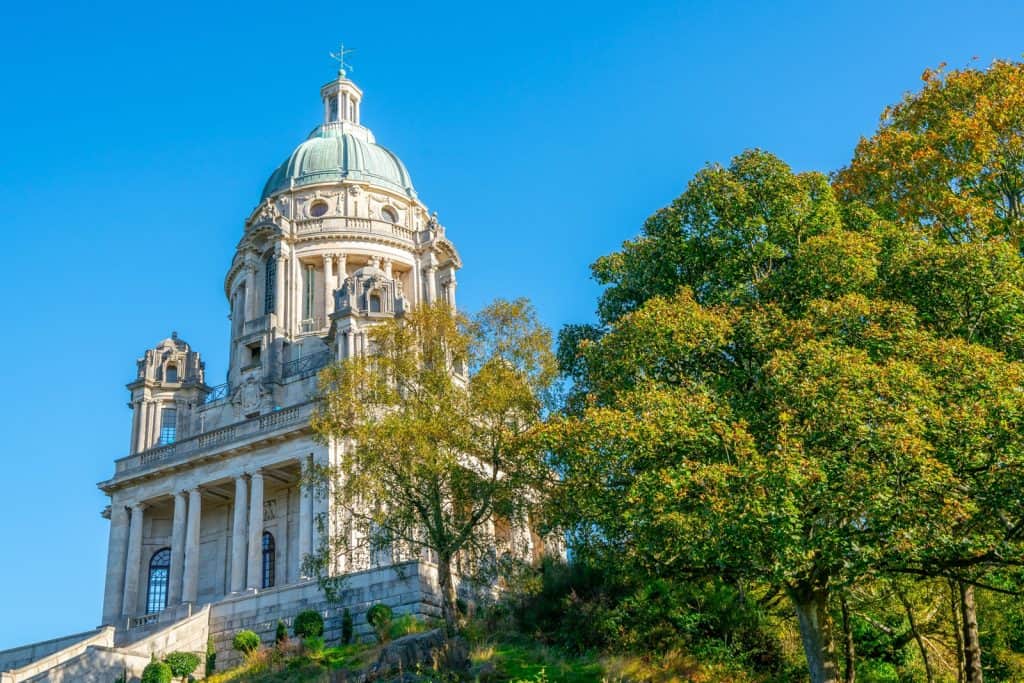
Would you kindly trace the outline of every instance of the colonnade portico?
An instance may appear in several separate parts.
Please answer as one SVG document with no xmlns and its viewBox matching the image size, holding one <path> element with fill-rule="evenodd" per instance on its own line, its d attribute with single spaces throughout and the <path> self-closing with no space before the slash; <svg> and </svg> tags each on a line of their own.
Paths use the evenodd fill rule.
<svg viewBox="0 0 1024 683">
<path fill-rule="evenodd" d="M 147 581 L 151 553 L 143 552 L 145 544 L 164 543 L 144 537 L 148 511 L 160 507 L 167 515 L 168 503 L 173 511 L 170 523 L 170 565 L 167 573 L 166 608 L 200 602 L 201 540 L 204 499 L 230 505 L 231 519 L 224 592 L 234 594 L 262 589 L 264 578 L 263 536 L 265 531 L 264 498 L 266 468 L 259 468 L 232 478 L 200 485 L 148 500 L 112 506 L 110 512 L 111 532 L 105 617 L 133 618 L 155 611 L 147 603 L 148 590 Z M 280 492 L 298 485 L 298 523 L 294 538 L 280 541 L 297 546 L 299 562 L 314 548 L 314 521 L 317 511 L 307 486 L 288 473 L 298 469 L 305 475 L 308 460 L 304 458 L 298 463 L 275 463 L 275 469 L 269 470 Z M 281 577 L 277 584 L 307 578 L 300 573 Z M 288 534 L 288 521 L 286 516 L 279 533 Z M 230 500 L 223 492 L 228 484 L 234 490 Z"/>
</svg>

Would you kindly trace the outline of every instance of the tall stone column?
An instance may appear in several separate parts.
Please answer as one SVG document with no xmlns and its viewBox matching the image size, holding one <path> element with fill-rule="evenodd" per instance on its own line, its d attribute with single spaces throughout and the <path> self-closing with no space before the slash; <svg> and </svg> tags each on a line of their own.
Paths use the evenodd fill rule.
<svg viewBox="0 0 1024 683">
<path fill-rule="evenodd" d="M 129 453 L 133 454 L 137 452 L 138 435 L 139 427 L 139 401 L 133 401 L 131 406 L 132 410 L 132 423 L 129 449 Z"/>
<path fill-rule="evenodd" d="M 150 448 L 154 447 L 158 441 L 160 418 L 160 404 L 151 401 L 147 405 L 149 417 L 147 437 L 145 447 Z"/>
<path fill-rule="evenodd" d="M 245 267 L 245 321 L 251 320 L 256 317 L 256 289 L 255 267 L 248 263 Z"/>
<path fill-rule="evenodd" d="M 333 269 L 335 255 L 326 253 L 323 257 L 324 277 L 324 301 L 325 305 L 324 310 L 324 322 L 329 321 L 330 316 L 334 309 L 333 294 L 335 286 L 335 277 Z"/>
<path fill-rule="evenodd" d="M 300 484 L 298 540 L 298 548 L 300 567 L 300 577 L 305 579 L 307 573 L 301 568 L 306 556 L 312 552 L 312 501 L 309 486 L 305 483 L 308 473 L 309 461 L 304 458 L 302 462 L 302 480 Z"/>
<path fill-rule="evenodd" d="M 184 492 L 176 492 L 174 496 L 171 547 L 171 555 L 167 601 L 168 607 L 180 604 L 182 595 L 187 515 L 187 500 Z"/>
<path fill-rule="evenodd" d="M 235 478 L 235 496 L 233 512 L 232 545 L 230 592 L 235 593 L 243 591 L 245 587 L 247 547 L 246 540 L 248 506 L 247 501 L 247 483 L 244 477 L 241 475 Z"/>
<path fill-rule="evenodd" d="M 335 289 L 340 288 L 344 283 L 347 277 L 347 255 L 343 253 L 337 255 L 338 264 L 336 275 Z"/>
<path fill-rule="evenodd" d="M 428 303 L 435 303 L 437 299 L 437 268 L 430 264 L 425 270 L 426 277 L 427 297 Z"/>
<path fill-rule="evenodd" d="M 139 578 L 141 571 L 141 559 L 143 528 L 143 508 L 142 504 L 131 505 L 127 549 L 125 565 L 124 592 L 122 614 L 126 616 L 135 616 L 138 609 Z"/>
<path fill-rule="evenodd" d="M 446 289 L 447 299 L 447 303 L 452 310 L 456 310 L 456 289 L 457 281 L 455 276 L 454 269 L 451 269 Z"/>
<path fill-rule="evenodd" d="M 128 511 L 123 505 L 112 502 L 110 516 L 110 525 L 108 545 L 108 555 L 104 599 L 103 616 L 103 624 L 108 625 L 113 624 L 118 621 L 122 613 L 126 568 L 127 548 L 129 533 L 129 516 Z"/>
<path fill-rule="evenodd" d="M 262 588 L 262 545 L 263 523 L 263 500 L 264 488 L 263 475 L 259 472 L 254 472 L 251 477 L 248 538 L 248 566 L 246 587 L 250 589 L 257 589 Z"/>
<path fill-rule="evenodd" d="M 201 491 L 196 487 L 188 491 L 188 512 L 185 539 L 185 550 L 182 592 L 182 603 L 197 603 L 200 541 Z"/>
</svg>

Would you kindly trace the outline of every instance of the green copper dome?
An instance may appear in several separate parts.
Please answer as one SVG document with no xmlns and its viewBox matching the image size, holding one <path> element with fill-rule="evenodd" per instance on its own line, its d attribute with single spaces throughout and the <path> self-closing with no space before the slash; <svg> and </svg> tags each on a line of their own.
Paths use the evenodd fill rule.
<svg viewBox="0 0 1024 683">
<path fill-rule="evenodd" d="M 282 191 L 317 183 L 346 180 L 359 181 L 404 194 L 412 198 L 416 196 L 411 179 L 403 163 L 391 151 L 371 141 L 373 137 L 346 132 L 344 127 L 336 124 L 326 124 L 316 128 L 304 142 L 299 145 L 271 176 L 264 188 L 261 200 Z"/>
</svg>

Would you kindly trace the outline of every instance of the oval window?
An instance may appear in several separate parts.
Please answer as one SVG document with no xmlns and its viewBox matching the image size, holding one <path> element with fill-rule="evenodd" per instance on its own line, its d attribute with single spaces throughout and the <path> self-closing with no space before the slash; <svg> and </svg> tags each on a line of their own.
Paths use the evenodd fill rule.
<svg viewBox="0 0 1024 683">
<path fill-rule="evenodd" d="M 311 206 L 309 211 L 311 216 L 316 217 L 320 217 L 324 216 L 327 212 L 328 206 L 326 202 L 322 200 L 316 200 Z"/>
<path fill-rule="evenodd" d="M 398 223 L 398 217 L 397 212 L 393 209 L 389 207 L 382 207 L 381 212 L 382 218 L 386 221 L 393 223 Z"/>
</svg>

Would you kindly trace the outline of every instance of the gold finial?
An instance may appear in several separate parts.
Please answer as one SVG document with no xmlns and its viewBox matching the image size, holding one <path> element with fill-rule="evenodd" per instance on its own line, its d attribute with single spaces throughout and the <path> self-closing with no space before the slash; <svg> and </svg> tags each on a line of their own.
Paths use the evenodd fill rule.
<svg viewBox="0 0 1024 683">
<path fill-rule="evenodd" d="M 345 59 L 346 55 L 353 53 L 354 49 L 346 49 L 343 43 L 341 43 L 337 52 L 333 52 L 329 53 L 332 59 L 339 62 L 339 69 L 338 74 L 341 78 L 346 76 L 346 68 L 355 70 L 354 69 L 351 64 L 346 63 Z"/>
</svg>

